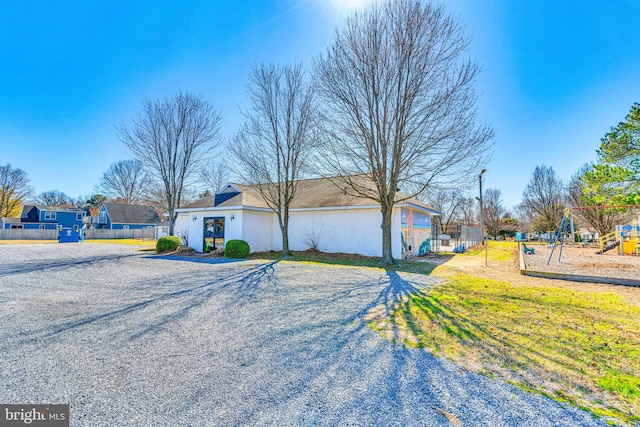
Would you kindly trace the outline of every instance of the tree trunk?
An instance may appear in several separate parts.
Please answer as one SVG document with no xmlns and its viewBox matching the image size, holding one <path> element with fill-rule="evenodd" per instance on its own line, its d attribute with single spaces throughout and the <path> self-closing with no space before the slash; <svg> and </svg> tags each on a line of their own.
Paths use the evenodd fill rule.
<svg viewBox="0 0 640 427">
<path fill-rule="evenodd" d="M 173 212 L 173 210 L 170 210 L 169 213 L 169 236 L 173 236 L 175 235 L 174 232 L 176 217 Z"/>
<path fill-rule="evenodd" d="M 388 208 L 383 205 L 381 210 L 382 214 L 382 256 L 381 265 L 392 265 L 394 261 L 392 255 L 392 234 L 391 225 L 392 209 Z"/>
<path fill-rule="evenodd" d="M 282 237 L 282 245 L 283 249 L 282 256 L 283 259 L 287 259 L 291 257 L 289 250 L 288 231 L 288 212 L 285 212 L 281 221 L 280 221 Z"/>
</svg>

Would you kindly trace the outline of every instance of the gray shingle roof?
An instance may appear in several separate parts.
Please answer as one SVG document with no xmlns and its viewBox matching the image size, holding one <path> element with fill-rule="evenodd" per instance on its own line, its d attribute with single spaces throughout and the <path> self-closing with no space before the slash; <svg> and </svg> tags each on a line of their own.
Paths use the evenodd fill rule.
<svg viewBox="0 0 640 427">
<path fill-rule="evenodd" d="M 21 219 L 19 218 L 7 217 L 4 217 L 0 218 L 0 224 L 6 224 L 21 223 Z"/>
<path fill-rule="evenodd" d="M 145 224 L 154 225 L 160 222 L 160 218 L 154 207 L 147 206 L 109 203 L 104 203 L 104 204 L 112 223 L 127 224 Z"/>
<path fill-rule="evenodd" d="M 299 181 L 296 193 L 291 205 L 291 209 L 302 208 L 354 207 L 376 205 L 377 203 L 373 200 L 354 193 L 352 189 L 347 186 L 341 178 L 319 178 L 317 179 L 308 179 Z M 215 196 L 206 197 L 184 206 L 186 208 L 226 207 L 245 206 L 263 208 L 269 207 L 262 197 L 257 185 L 246 185 L 231 183 L 241 191 L 229 198 L 223 198 L 221 203 L 215 204 Z M 374 184 L 368 179 L 361 177 L 351 177 L 361 188 L 372 189 Z M 437 212 L 432 208 L 414 198 L 409 198 L 406 202 Z M 408 197 L 402 193 L 398 193 L 395 198 L 399 201 Z"/>
</svg>

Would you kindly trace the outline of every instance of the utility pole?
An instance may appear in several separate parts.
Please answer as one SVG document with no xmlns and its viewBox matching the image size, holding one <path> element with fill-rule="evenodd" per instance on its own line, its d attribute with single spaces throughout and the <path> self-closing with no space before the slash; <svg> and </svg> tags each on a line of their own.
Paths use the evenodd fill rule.
<svg viewBox="0 0 640 427">
<path fill-rule="evenodd" d="M 482 183 L 483 174 L 486 173 L 486 169 L 483 169 L 479 175 L 479 186 L 480 196 L 479 200 L 480 204 L 480 216 L 481 228 L 483 244 L 485 247 L 485 265 L 488 266 L 488 243 L 485 237 L 486 236 L 484 222 L 483 196 Z"/>
</svg>

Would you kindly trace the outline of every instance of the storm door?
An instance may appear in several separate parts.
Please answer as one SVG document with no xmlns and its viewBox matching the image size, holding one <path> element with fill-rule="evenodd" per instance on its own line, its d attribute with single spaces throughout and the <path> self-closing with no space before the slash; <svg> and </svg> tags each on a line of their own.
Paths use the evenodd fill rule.
<svg viewBox="0 0 640 427">
<path fill-rule="evenodd" d="M 223 249 L 225 244 L 224 237 L 224 217 L 206 217 L 204 220 L 204 241 L 203 248 L 204 252 L 210 252 L 219 249 Z"/>
</svg>

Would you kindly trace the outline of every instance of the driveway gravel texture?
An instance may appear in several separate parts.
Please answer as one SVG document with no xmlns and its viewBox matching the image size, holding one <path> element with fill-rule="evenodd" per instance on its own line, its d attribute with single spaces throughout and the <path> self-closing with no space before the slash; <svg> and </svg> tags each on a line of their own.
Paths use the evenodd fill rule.
<svg viewBox="0 0 640 427">
<path fill-rule="evenodd" d="M 257 425 L 289 426 L 324 425 L 374 426 L 603 426 L 607 424 L 583 411 L 464 370 L 421 349 L 410 349 L 386 340 L 367 327 L 363 319 L 370 310 L 381 305 L 389 308 L 401 297 L 420 288 L 435 285 L 439 279 L 426 276 L 393 273 L 379 269 L 254 260 L 233 261 L 153 255 L 125 245 L 69 244 L 0 245 L 0 404 L 70 404 L 71 426 L 234 426 Z"/>
</svg>

